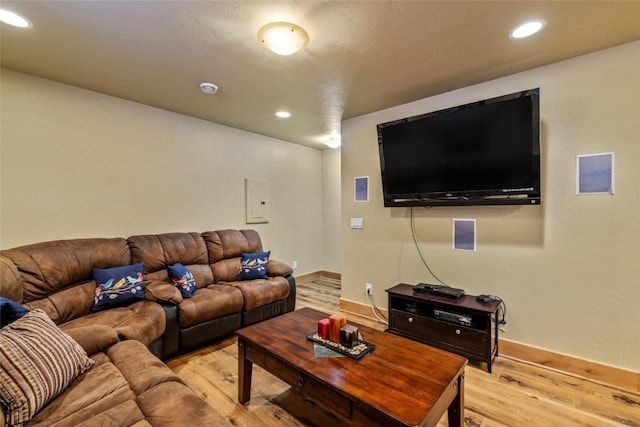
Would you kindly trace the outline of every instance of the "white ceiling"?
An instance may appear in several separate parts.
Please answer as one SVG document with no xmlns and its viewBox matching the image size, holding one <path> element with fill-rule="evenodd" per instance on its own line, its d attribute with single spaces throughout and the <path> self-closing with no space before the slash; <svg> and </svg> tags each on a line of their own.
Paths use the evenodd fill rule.
<svg viewBox="0 0 640 427">
<path fill-rule="evenodd" d="M 23 14 L 34 24 L 31 29 L 20 29 L 1 24 L 1 59 L 2 67 L 319 149 L 331 134 L 339 134 L 342 120 L 598 50 L 640 39 L 640 1 L 226 1 L 1 1 L 1 7 Z M 269 51 L 259 44 L 256 33 L 263 24 L 274 21 L 291 21 L 306 29 L 311 39 L 306 50 L 285 58 Z M 507 34 L 519 22 L 532 18 L 543 18 L 548 22 L 543 32 L 529 39 L 513 40 Z M 204 95 L 198 88 L 203 80 L 220 86 L 217 95 Z M 293 114 L 286 120 L 273 116 L 281 108 Z"/>
</svg>

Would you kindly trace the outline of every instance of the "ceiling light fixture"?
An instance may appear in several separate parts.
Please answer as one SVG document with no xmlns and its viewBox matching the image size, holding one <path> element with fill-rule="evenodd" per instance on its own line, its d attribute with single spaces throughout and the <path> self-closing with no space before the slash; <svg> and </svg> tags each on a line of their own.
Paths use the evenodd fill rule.
<svg viewBox="0 0 640 427">
<path fill-rule="evenodd" d="M 218 86 L 212 83 L 204 82 L 200 84 L 200 88 L 203 93 L 211 95 L 216 93 L 218 90 Z"/>
<path fill-rule="evenodd" d="M 13 26 L 21 28 L 28 28 L 32 27 L 31 22 L 19 15 L 11 11 L 4 9 L 0 9 L 0 21 Z"/>
<path fill-rule="evenodd" d="M 292 114 L 286 111 L 279 111 L 275 113 L 276 116 L 280 118 L 289 118 L 291 115 Z"/>
<path fill-rule="evenodd" d="M 519 39 L 528 37 L 540 31 L 546 24 L 545 20 L 540 19 L 536 19 L 520 24 L 513 29 L 510 34 L 510 38 Z"/>
<path fill-rule="evenodd" d="M 258 40 L 265 46 L 277 54 L 285 56 L 293 54 L 305 48 L 309 41 L 309 37 L 305 30 L 296 24 L 285 22 L 274 22 L 264 25 L 258 32 Z"/>
<path fill-rule="evenodd" d="M 330 148 L 336 148 L 341 146 L 341 141 L 339 137 L 335 136 L 334 137 L 330 137 L 328 141 L 324 143 Z"/>
</svg>

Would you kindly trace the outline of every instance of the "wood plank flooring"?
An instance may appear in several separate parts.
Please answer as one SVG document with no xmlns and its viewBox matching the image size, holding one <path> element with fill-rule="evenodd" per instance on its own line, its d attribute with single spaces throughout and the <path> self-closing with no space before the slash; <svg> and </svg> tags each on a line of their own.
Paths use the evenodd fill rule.
<svg viewBox="0 0 640 427">
<path fill-rule="evenodd" d="M 469 365 L 466 370 L 465 399 L 465 425 L 475 427 L 563 426 L 640 426 L 640 395 L 601 385 L 585 379 L 500 356 L 493 365 L 493 373 L 487 373 L 482 366 Z M 338 427 L 344 425 L 341 421 L 291 390 L 285 383 L 254 365 L 251 401 L 246 405 L 237 404 L 237 340 L 233 337 L 167 361 L 168 366 L 227 419 L 229 426 L 297 426 Z M 322 278 L 297 286 L 297 308 L 310 307 L 330 313 L 339 312 L 340 281 Z M 347 315 L 349 320 L 381 329 L 385 326 L 369 319 Z M 446 414 L 437 426 L 445 427 L 447 423 Z"/>
</svg>

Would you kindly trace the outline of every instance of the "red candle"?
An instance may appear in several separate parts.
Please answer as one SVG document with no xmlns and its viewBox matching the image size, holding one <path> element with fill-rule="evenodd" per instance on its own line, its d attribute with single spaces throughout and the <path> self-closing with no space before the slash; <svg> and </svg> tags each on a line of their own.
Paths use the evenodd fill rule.
<svg viewBox="0 0 640 427">
<path fill-rule="evenodd" d="M 329 339 L 329 328 L 330 324 L 329 319 L 325 318 L 318 321 L 318 334 L 321 338 L 325 339 Z"/>
</svg>

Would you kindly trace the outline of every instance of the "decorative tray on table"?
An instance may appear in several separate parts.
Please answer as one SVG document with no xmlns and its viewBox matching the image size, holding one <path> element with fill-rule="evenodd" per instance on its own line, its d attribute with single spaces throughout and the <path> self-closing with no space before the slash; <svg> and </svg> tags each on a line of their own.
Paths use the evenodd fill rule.
<svg viewBox="0 0 640 427">
<path fill-rule="evenodd" d="M 361 340 L 355 340 L 353 348 L 346 347 L 341 344 L 320 337 L 316 331 L 307 335 L 307 339 L 313 342 L 321 345 L 345 356 L 358 360 L 370 353 L 375 347 L 375 345 Z"/>
</svg>

